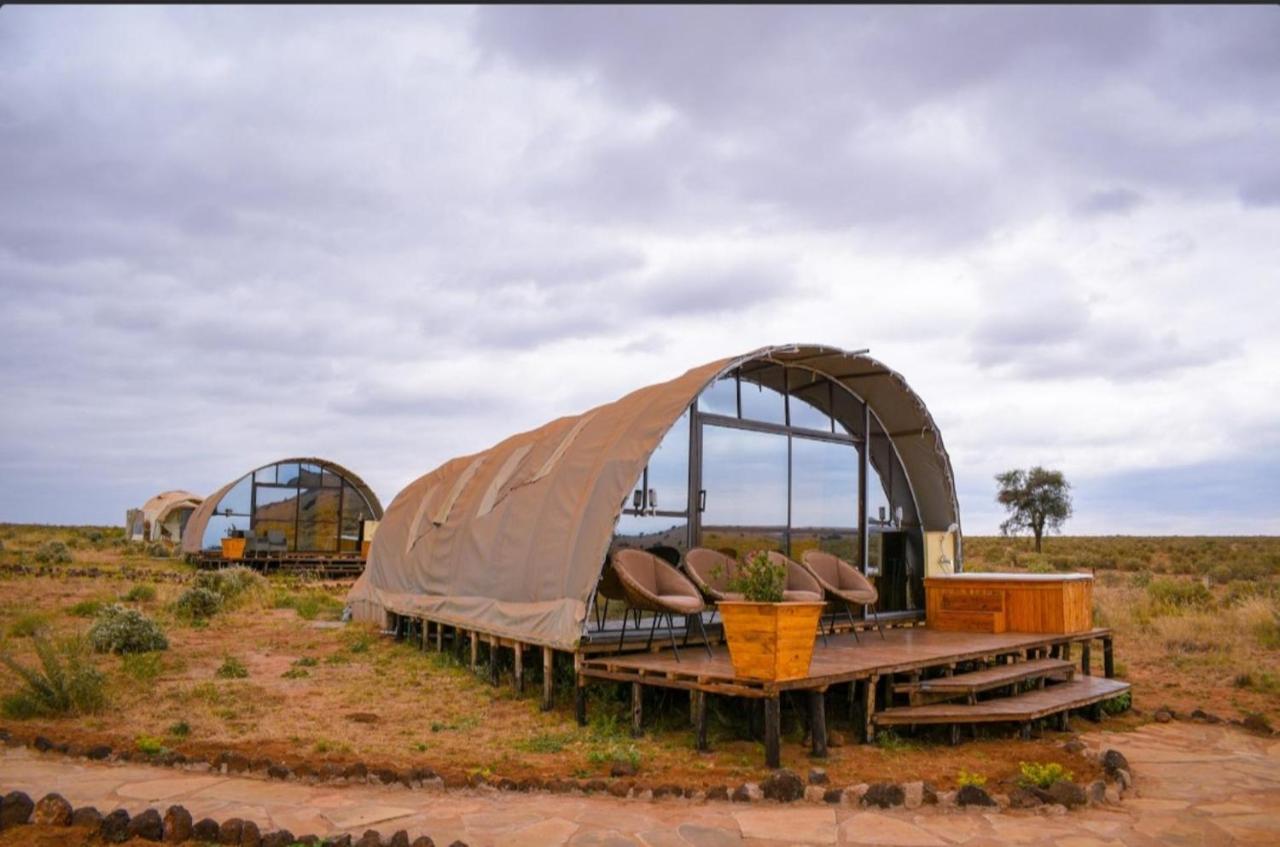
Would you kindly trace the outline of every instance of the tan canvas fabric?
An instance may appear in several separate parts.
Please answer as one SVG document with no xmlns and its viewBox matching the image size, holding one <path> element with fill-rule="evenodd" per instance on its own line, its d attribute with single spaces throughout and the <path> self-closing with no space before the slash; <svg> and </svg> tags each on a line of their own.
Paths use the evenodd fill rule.
<svg viewBox="0 0 1280 847">
<path fill-rule="evenodd" d="M 801 367 L 835 379 L 869 402 L 895 443 L 907 444 L 901 459 L 915 487 L 921 521 L 927 529 L 958 522 L 949 460 L 927 410 L 901 377 L 867 356 L 814 345 L 767 348 L 697 367 L 672 380 L 643 388 L 581 415 L 566 417 L 510 438 L 481 453 L 452 459 L 404 488 L 390 504 L 372 545 L 369 563 L 348 597 L 355 618 L 383 623 L 387 612 L 420 614 L 458 626 L 569 650 L 580 640 L 590 595 L 600 576 L 621 506 L 660 440 L 702 390 L 720 375 L 740 365 L 747 380 L 751 369 L 777 363 Z"/>
</svg>

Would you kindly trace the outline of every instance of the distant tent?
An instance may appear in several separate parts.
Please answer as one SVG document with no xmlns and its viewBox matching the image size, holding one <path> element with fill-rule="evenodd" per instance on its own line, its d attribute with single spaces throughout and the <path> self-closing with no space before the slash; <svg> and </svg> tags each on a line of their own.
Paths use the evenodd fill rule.
<svg viewBox="0 0 1280 847">
<path fill-rule="evenodd" d="M 685 549 L 694 544 L 766 543 L 790 552 L 821 545 L 855 557 L 865 570 L 876 565 L 869 535 L 891 533 L 901 541 L 901 574 L 894 574 L 903 607 L 914 610 L 925 561 L 959 560 L 958 508 L 950 463 L 931 415 L 900 375 L 866 355 L 816 345 L 767 348 L 700 366 L 673 380 L 637 390 L 619 400 L 512 437 L 483 452 L 453 459 L 409 484 L 390 504 L 373 542 L 368 565 L 348 596 L 355 618 L 383 623 L 388 613 L 424 616 L 453 625 L 562 649 L 574 649 L 583 635 L 602 569 L 612 546 L 660 544 Z M 833 481 L 843 487 L 833 496 L 805 494 L 792 480 L 792 441 L 821 457 L 800 482 Z M 790 504 L 799 497 L 816 509 L 813 517 L 793 523 Z M 848 489 L 875 472 L 880 494 Z M 763 515 L 754 500 L 786 501 L 775 511 Z M 834 472 L 826 470 L 823 449 L 834 456 Z M 760 448 L 772 458 L 757 463 Z"/>
<path fill-rule="evenodd" d="M 257 468 L 230 482 L 206 498 L 192 516 L 183 539 L 183 551 L 193 554 L 220 547 L 221 539 L 231 531 L 281 539 L 281 553 L 358 553 L 366 536 L 366 524 L 382 518 L 382 507 L 375 493 L 356 474 L 335 463 L 317 457 L 288 458 Z"/>
<path fill-rule="evenodd" d="M 163 540 L 179 543 L 190 517 L 203 500 L 200 496 L 181 490 L 165 491 L 151 498 L 139 509 L 128 510 L 126 518 L 126 536 L 133 541 L 159 541 Z"/>
</svg>

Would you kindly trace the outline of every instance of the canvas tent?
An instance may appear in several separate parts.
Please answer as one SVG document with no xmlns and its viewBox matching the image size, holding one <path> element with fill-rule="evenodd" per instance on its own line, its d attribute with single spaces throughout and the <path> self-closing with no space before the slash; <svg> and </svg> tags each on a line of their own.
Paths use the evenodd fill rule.
<svg viewBox="0 0 1280 847">
<path fill-rule="evenodd" d="M 635 487 L 666 435 L 699 411 L 700 396 L 733 383 L 739 393 L 737 419 L 706 413 L 707 421 L 741 429 L 784 430 L 792 423 L 755 425 L 744 419 L 743 390 L 794 396 L 790 402 L 830 421 L 831 433 L 811 433 L 834 442 L 843 439 L 874 463 L 892 502 L 920 539 L 918 559 L 960 561 L 959 517 L 950 462 L 931 415 L 899 374 L 867 355 L 823 346 L 794 345 L 765 348 L 694 368 L 676 379 L 639 389 L 618 400 L 511 437 L 486 451 L 453 459 L 409 484 L 390 504 L 373 543 L 367 568 L 348 596 L 354 618 L 384 623 L 388 613 L 420 617 L 524 642 L 573 651 L 583 636 L 590 605 L 620 518 L 626 512 L 645 513 L 644 492 Z M 696 538 L 699 515 L 697 476 L 701 463 L 690 457 L 688 525 L 680 530 Z M 689 439 L 686 456 L 699 448 Z"/>
<path fill-rule="evenodd" d="M 153 541 L 165 540 L 180 542 L 190 516 L 203 500 L 200 496 L 181 490 L 170 490 L 152 497 L 139 509 L 129 509 L 126 518 L 126 535 L 132 541 Z"/>
<path fill-rule="evenodd" d="M 182 547 L 189 555 L 217 549 L 228 532 L 278 535 L 286 553 L 359 553 L 368 523 L 382 518 L 382 507 L 374 492 L 353 472 L 335 463 L 315 457 L 287 458 L 256 468 L 223 486 L 203 501 L 190 518 Z"/>
</svg>

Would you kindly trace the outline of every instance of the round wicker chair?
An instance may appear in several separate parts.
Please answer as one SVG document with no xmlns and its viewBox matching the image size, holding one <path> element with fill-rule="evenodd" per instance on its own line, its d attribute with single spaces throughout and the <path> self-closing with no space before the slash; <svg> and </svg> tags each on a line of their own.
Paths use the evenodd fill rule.
<svg viewBox="0 0 1280 847">
<path fill-rule="evenodd" d="M 616 551 L 611 564 L 628 603 L 633 608 L 654 613 L 646 650 L 651 647 L 658 622 L 665 614 L 669 625 L 668 632 L 676 659 L 680 660 L 674 632 L 674 613 L 686 616 L 686 643 L 688 636 L 687 620 L 692 617 L 700 631 L 705 647 L 710 657 L 711 649 L 702 620 L 702 614 L 706 609 L 706 604 L 696 585 L 676 568 L 652 553 L 631 549 Z M 623 647 L 627 624 L 625 615 L 618 649 Z"/>
<path fill-rule="evenodd" d="M 849 619 L 855 640 L 858 638 L 856 626 L 849 607 L 854 604 L 863 606 L 864 621 L 869 608 L 881 638 L 885 638 L 876 607 L 878 600 L 878 591 L 865 576 L 850 564 L 832 554 L 818 550 L 809 550 L 803 556 L 803 565 L 829 596 L 842 604 Z"/>
</svg>

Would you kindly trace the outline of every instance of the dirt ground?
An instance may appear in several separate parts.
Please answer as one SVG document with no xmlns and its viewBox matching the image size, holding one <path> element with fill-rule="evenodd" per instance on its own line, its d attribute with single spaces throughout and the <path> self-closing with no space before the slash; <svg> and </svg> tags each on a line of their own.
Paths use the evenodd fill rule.
<svg viewBox="0 0 1280 847">
<path fill-rule="evenodd" d="M 317 591 L 277 582 L 264 594 L 197 627 L 181 621 L 171 608 L 183 585 L 157 581 L 155 598 L 132 604 L 162 624 L 171 647 L 142 659 L 99 655 L 93 661 L 108 677 L 109 705 L 98 714 L 64 718 L 0 719 L 0 725 L 22 738 L 41 734 L 82 744 L 98 740 L 118 749 L 164 748 L 190 754 L 236 750 L 252 758 L 432 768 L 443 774 L 509 777 L 607 777 L 615 761 L 633 761 L 640 783 L 709 786 L 758 779 L 764 774 L 762 744 L 742 738 L 742 715 L 712 698 L 711 753 L 694 750 L 686 694 L 661 691 L 645 708 L 653 723 L 641 739 L 629 737 L 627 691 L 592 685 L 591 725 L 580 729 L 573 720 L 568 668 L 561 668 L 555 710 L 540 712 L 535 675 L 523 696 L 515 695 L 508 676 L 494 689 L 450 655 L 426 652 L 332 620 L 341 604 L 331 599 L 309 620 L 299 616 L 297 599 Z M 1120 614 L 1142 598 L 1123 574 L 1103 575 L 1098 583 L 1098 609 L 1116 629 L 1119 672 L 1135 684 L 1135 704 L 1141 712 L 1106 719 L 1108 729 L 1139 725 L 1161 704 L 1183 711 L 1199 707 L 1229 718 L 1256 710 L 1276 719 L 1280 694 L 1237 684 L 1241 667 L 1251 667 L 1259 680 L 1276 671 L 1276 651 L 1240 645 L 1171 653 L 1165 638 Z M 1063 734 L 1048 732 L 1030 743 L 999 736 L 964 743 L 954 748 L 934 740 L 889 736 L 877 745 L 835 745 L 822 763 L 836 784 L 919 779 L 952 788 L 962 768 L 997 783 L 1017 777 L 1020 762 L 1061 762 L 1083 782 L 1097 775 L 1088 761 L 1062 752 Z M 31 630 L 64 636 L 87 630 L 93 618 L 76 615 L 77 603 L 116 600 L 134 584 L 126 579 L 0 575 L 0 625 L 4 649 L 28 664 L 33 660 Z M 815 763 L 807 756 L 798 702 L 784 705 L 783 764 L 803 773 Z M 136 550 L 74 550 L 75 565 L 136 566 Z M 833 737 L 851 734 L 838 696 L 830 709 Z M 150 568 L 183 571 L 186 566 L 167 559 L 146 560 Z M 0 695 L 13 690 L 17 679 L 0 668 Z M 8 542 L 0 561 L 14 562 L 16 545 Z M 1072 729 L 1093 728 L 1077 718 Z M 238 664 L 246 675 L 227 675 Z"/>
</svg>

